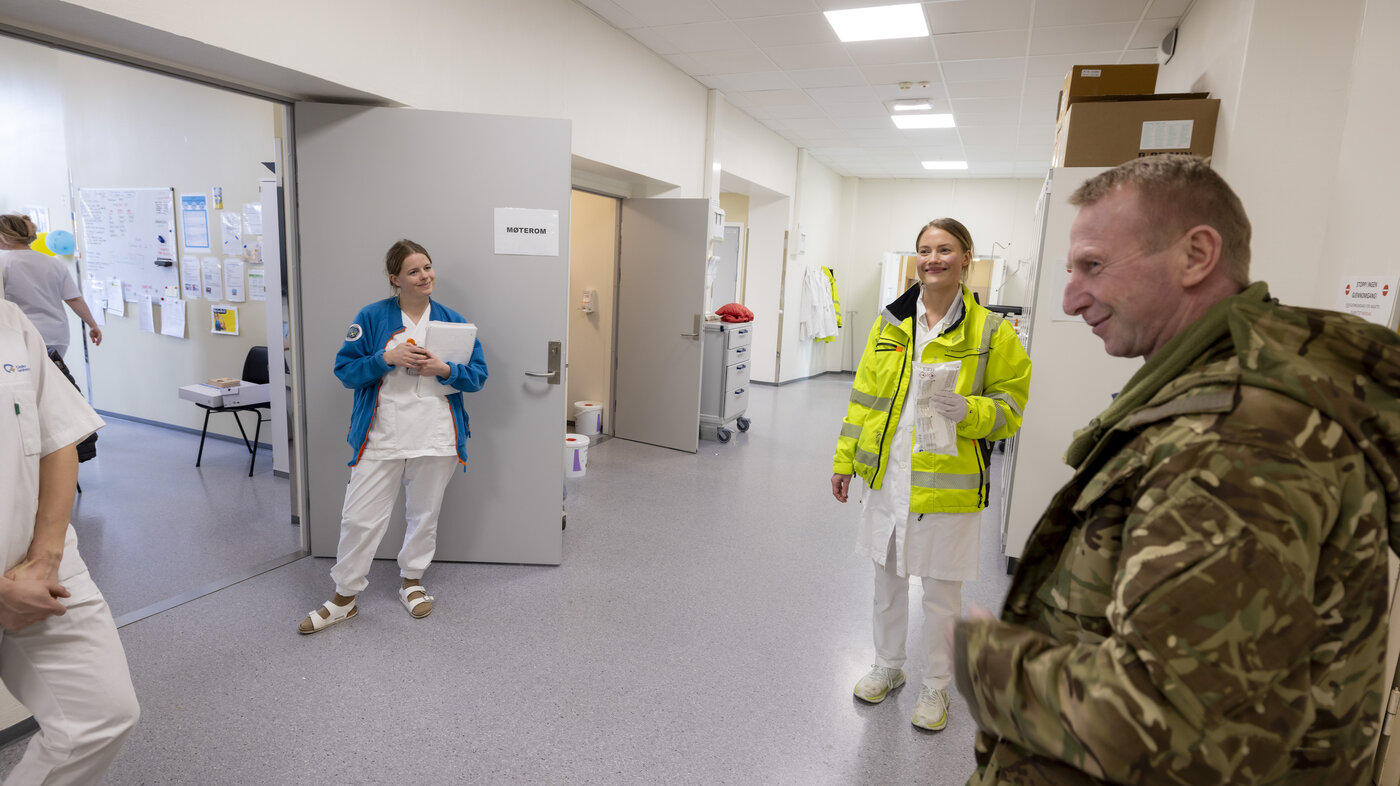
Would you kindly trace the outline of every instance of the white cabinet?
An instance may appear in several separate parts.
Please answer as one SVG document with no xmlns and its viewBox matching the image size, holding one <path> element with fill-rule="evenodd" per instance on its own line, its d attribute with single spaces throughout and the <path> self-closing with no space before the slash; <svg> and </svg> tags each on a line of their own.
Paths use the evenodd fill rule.
<svg viewBox="0 0 1400 786">
<path fill-rule="evenodd" d="M 1061 308 L 1069 243 L 1069 230 L 1077 211 L 1067 200 L 1076 187 L 1105 168 L 1052 168 L 1047 178 L 1037 210 L 1037 224 L 1040 229 L 1040 249 L 1033 261 L 1022 319 L 1028 329 L 1027 348 L 1033 365 L 1028 399 L 1020 432 L 1006 451 L 1001 550 L 1006 557 L 1019 559 L 1031 530 L 1057 490 L 1073 476 L 1062 457 L 1074 433 L 1110 404 L 1113 397 L 1141 365 L 1141 359 L 1112 358 L 1081 318 L 1068 316 Z"/>
<path fill-rule="evenodd" d="M 744 416 L 747 408 L 749 382 L 751 373 L 752 323 L 737 323 L 709 322 L 704 325 L 701 386 L 700 429 L 702 435 L 711 434 L 721 442 L 728 442 L 732 435 L 731 422 L 741 431 L 748 431 L 750 420 Z"/>
</svg>

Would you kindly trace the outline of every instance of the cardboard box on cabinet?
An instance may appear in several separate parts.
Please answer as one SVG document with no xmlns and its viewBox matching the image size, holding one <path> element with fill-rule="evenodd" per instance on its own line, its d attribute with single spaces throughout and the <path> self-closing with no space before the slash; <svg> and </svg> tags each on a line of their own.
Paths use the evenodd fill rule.
<svg viewBox="0 0 1400 786">
<path fill-rule="evenodd" d="M 1057 120 L 1062 120 L 1071 105 L 1083 99 L 1101 96 L 1149 95 L 1154 94 L 1158 72 L 1158 64 L 1074 65 L 1067 74 L 1061 95 Z"/>
<path fill-rule="evenodd" d="M 1074 103 L 1058 125 L 1053 165 L 1065 167 L 1090 166 L 1115 166 L 1138 157 L 1172 153 L 1208 156 L 1212 153 L 1220 100 L 1206 98 L 1206 93 L 1144 95 L 1136 99 L 1087 100 Z"/>
</svg>

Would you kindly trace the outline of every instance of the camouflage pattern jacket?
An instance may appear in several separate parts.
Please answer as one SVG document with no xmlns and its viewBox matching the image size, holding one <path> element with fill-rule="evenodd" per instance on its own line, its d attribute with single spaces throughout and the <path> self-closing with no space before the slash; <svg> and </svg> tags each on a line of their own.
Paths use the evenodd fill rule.
<svg viewBox="0 0 1400 786">
<path fill-rule="evenodd" d="M 979 727 L 973 784 L 1354 784 L 1369 781 L 1370 745 L 1380 726 L 1387 605 L 1387 546 L 1400 551 L 1400 335 L 1345 315 L 1277 305 L 1260 282 L 1215 306 L 1146 362 L 1108 409 L 1077 434 L 1065 458 L 1077 473 L 1054 498 L 1029 539 L 1000 619 L 960 621 L 955 632 L 956 681 Z"/>
</svg>

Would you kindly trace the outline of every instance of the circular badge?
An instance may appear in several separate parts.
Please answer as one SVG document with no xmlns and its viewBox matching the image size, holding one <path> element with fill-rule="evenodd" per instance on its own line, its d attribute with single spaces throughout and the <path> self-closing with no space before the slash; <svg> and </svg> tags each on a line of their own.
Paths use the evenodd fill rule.
<svg viewBox="0 0 1400 786">
<path fill-rule="evenodd" d="M 346 337 L 346 341 L 357 341 L 362 336 L 363 332 L 362 328 L 357 324 L 352 324 L 349 328 Z"/>
</svg>

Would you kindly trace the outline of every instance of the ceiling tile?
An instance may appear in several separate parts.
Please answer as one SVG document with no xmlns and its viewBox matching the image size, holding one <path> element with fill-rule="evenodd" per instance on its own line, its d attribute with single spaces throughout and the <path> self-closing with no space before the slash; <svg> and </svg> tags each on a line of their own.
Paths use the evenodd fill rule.
<svg viewBox="0 0 1400 786">
<path fill-rule="evenodd" d="M 735 23 L 725 21 L 687 24 L 646 28 L 647 32 L 661 36 L 676 46 L 678 51 L 687 52 L 720 51 L 747 48 L 754 45 Z M 634 37 L 642 31 L 633 31 Z"/>
<path fill-rule="evenodd" d="M 765 90 L 790 89 L 801 87 L 793 82 L 787 72 L 775 71 L 725 75 L 722 79 L 727 86 L 726 90 L 733 90 L 741 92 Z"/>
<path fill-rule="evenodd" d="M 1149 45 L 1147 48 L 1138 48 L 1125 50 L 1121 55 L 1117 62 L 1132 64 L 1130 63 L 1147 64 L 1157 62 L 1157 58 L 1160 42 Z"/>
<path fill-rule="evenodd" d="M 1179 22 L 1191 4 L 1192 0 L 1153 0 L 1145 16 L 1150 19 L 1163 18 L 1170 18 Z"/>
<path fill-rule="evenodd" d="M 963 140 L 958 129 L 907 129 L 899 131 L 907 145 L 930 146 L 949 146 L 961 144 Z"/>
<path fill-rule="evenodd" d="M 790 46 L 770 47 L 765 50 L 773 61 L 783 70 L 797 70 L 842 67 L 852 66 L 852 61 L 842 44 L 831 43 Z"/>
<path fill-rule="evenodd" d="M 878 97 L 873 89 L 868 86 L 850 87 L 812 88 L 805 91 L 815 101 L 822 104 L 831 103 L 839 104 L 844 103 L 877 101 Z"/>
<path fill-rule="evenodd" d="M 883 113 L 875 115 L 833 116 L 832 120 L 838 127 L 849 130 L 866 130 L 873 129 L 878 130 L 888 128 L 891 122 L 888 114 Z"/>
<path fill-rule="evenodd" d="M 982 149 L 998 146 L 1014 147 L 1017 142 L 1017 135 L 1015 126 L 996 125 L 992 126 L 984 125 L 982 126 L 968 126 L 959 128 L 963 144 L 966 149 Z"/>
<path fill-rule="evenodd" d="M 967 60 L 985 58 L 1024 57 L 1027 51 L 1027 31 L 1023 29 L 988 32 L 948 34 L 932 36 L 939 60 Z"/>
<path fill-rule="evenodd" d="M 1131 22 L 1108 24 L 1036 28 L 1032 32 L 1029 54 L 1034 55 L 1122 50 L 1127 45 L 1136 26 Z"/>
<path fill-rule="evenodd" d="M 942 63 L 943 76 L 949 83 L 958 82 L 994 80 L 1020 80 L 1024 77 L 1026 69 L 1026 59 L 1022 56 L 1008 58 L 946 61 Z"/>
<path fill-rule="evenodd" d="M 840 43 L 833 29 L 824 16 L 818 13 L 737 20 L 736 26 L 746 34 L 753 43 L 759 46 L 778 46 L 829 43 Z"/>
<path fill-rule="evenodd" d="M 579 0 L 580 3 L 591 10 L 607 22 L 620 30 L 626 30 L 636 27 L 640 27 L 641 23 L 629 13 L 625 11 L 612 0 Z"/>
<path fill-rule="evenodd" d="M 962 99 L 979 98 L 1020 98 L 1022 91 L 1022 82 L 1018 80 L 991 80 L 984 81 L 949 83 L 947 87 L 949 97 L 955 101 Z"/>
<path fill-rule="evenodd" d="M 784 72 L 796 86 L 806 88 L 829 87 L 848 87 L 868 84 L 866 77 L 859 69 L 853 66 L 839 68 L 791 70 Z"/>
<path fill-rule="evenodd" d="M 834 119 L 847 118 L 867 118 L 885 123 L 889 123 L 890 112 L 883 103 L 862 101 L 858 102 L 827 104 L 824 108 L 828 116 Z M 869 127 L 877 127 L 873 125 Z"/>
<path fill-rule="evenodd" d="M 704 73 L 694 58 L 689 55 L 677 53 L 665 55 L 665 59 L 687 74 L 694 75 Z"/>
<path fill-rule="evenodd" d="M 793 105 L 794 106 L 815 105 L 803 90 L 791 89 L 789 90 L 776 90 L 750 91 L 742 94 L 752 105 L 761 106 Z"/>
<path fill-rule="evenodd" d="M 922 87 L 915 85 L 908 90 L 903 90 L 897 85 L 876 85 L 874 89 L 878 96 L 885 101 L 890 101 L 912 99 L 927 99 L 934 103 L 936 111 L 946 111 L 946 109 L 939 109 L 940 105 L 947 107 L 947 95 L 946 86 L 939 84 L 932 84 L 927 87 Z"/>
<path fill-rule="evenodd" d="M 784 121 L 796 118 L 808 118 L 825 117 L 826 115 L 822 108 L 810 102 L 803 104 L 774 105 L 764 107 L 772 118 Z"/>
<path fill-rule="evenodd" d="M 691 54 L 697 70 L 689 73 L 698 74 L 723 74 L 759 72 L 773 70 L 775 65 L 764 52 L 755 48 L 715 52 L 701 52 Z"/>
<path fill-rule="evenodd" d="M 714 21 L 724 21 L 724 16 L 709 0 L 697 0 L 693 2 L 677 2 L 673 0 L 614 0 L 615 3 L 644 26 L 659 26 Z"/>
<path fill-rule="evenodd" d="M 816 11 L 817 7 L 813 0 L 711 0 L 715 5 L 732 19 L 742 19 L 752 17 L 757 17 L 800 14 Z"/>
<path fill-rule="evenodd" d="M 926 81 L 935 84 L 944 81 L 938 62 L 931 60 L 924 62 L 889 65 L 872 65 L 860 66 L 860 70 L 873 85 L 894 84 L 905 81 L 914 82 Z"/>
<path fill-rule="evenodd" d="M 931 40 L 927 37 L 921 38 L 858 42 L 845 44 L 852 60 L 861 66 L 932 62 L 936 59 Z"/>
<path fill-rule="evenodd" d="M 1148 0 L 1036 0 L 1033 24 L 1036 28 L 1052 26 L 1087 25 L 1115 22 L 1135 22 L 1140 19 L 1148 4 Z"/>
<path fill-rule="evenodd" d="M 933 34 L 972 32 L 981 32 L 1006 29 L 1023 29 L 1029 26 L 1031 0 L 951 0 L 944 2 L 926 3 L 925 6 Z"/>
<path fill-rule="evenodd" d="M 1170 19 L 1150 19 L 1141 21 L 1136 33 L 1130 38 L 1129 47 L 1133 49 L 1157 49 L 1164 37 L 1168 35 L 1176 26 L 1176 20 Z"/>
<path fill-rule="evenodd" d="M 680 53 L 684 51 L 679 45 L 660 32 L 660 28 L 634 28 L 626 32 L 644 46 L 658 54 L 665 55 Z M 749 45 L 745 42 L 744 46 Z"/>
<path fill-rule="evenodd" d="M 962 112 L 968 112 L 986 116 L 996 116 L 1014 120 L 1019 117 L 1020 105 L 1019 98 L 968 98 L 953 100 L 953 105 L 955 117 Z"/>
<path fill-rule="evenodd" d="M 1089 65 L 1112 64 L 1118 62 L 1119 51 L 1081 52 L 1027 57 L 1027 76 L 1031 78 L 1042 77 L 1059 79 L 1062 84 L 1070 69 L 1077 65 Z"/>
</svg>

